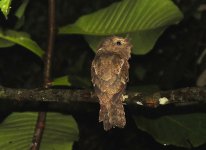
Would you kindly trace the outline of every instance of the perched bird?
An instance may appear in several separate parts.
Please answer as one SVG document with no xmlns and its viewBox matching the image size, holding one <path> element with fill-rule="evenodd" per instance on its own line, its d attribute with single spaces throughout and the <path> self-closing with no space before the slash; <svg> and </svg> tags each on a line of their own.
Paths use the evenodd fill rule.
<svg viewBox="0 0 206 150">
<path fill-rule="evenodd" d="M 129 78 L 129 71 L 128 73 L 129 66 L 128 59 L 129 61 L 132 46 L 127 38 L 117 37 L 118 36 L 113 36 L 105 39 L 100 45 L 98 49 L 95 57 L 92 63 L 91 69 L 91 73 L 92 81 L 96 94 L 99 99 L 100 106 L 99 117 L 99 122 L 103 121 L 104 129 L 106 131 L 112 128 L 118 126 L 116 127 L 122 128 L 125 126 L 126 122 L 124 108 L 122 102 L 124 99 L 123 95 L 126 87 L 126 83 L 128 82 Z"/>
</svg>

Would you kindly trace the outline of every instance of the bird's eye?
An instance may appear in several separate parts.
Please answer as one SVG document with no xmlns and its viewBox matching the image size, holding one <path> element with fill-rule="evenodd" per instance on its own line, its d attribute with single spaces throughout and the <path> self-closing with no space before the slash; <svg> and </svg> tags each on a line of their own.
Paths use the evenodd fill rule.
<svg viewBox="0 0 206 150">
<path fill-rule="evenodd" d="M 117 45 L 119 46 L 122 45 L 121 41 L 117 41 L 116 44 Z"/>
</svg>

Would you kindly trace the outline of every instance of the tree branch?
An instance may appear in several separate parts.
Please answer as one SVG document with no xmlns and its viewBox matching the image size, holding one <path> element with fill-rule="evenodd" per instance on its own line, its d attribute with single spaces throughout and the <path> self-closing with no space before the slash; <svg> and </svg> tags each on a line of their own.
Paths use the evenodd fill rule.
<svg viewBox="0 0 206 150">
<path fill-rule="evenodd" d="M 27 109 L 32 110 L 46 109 L 42 105 L 49 104 L 46 108 L 51 111 L 55 111 L 62 112 L 62 111 L 73 112 L 89 111 L 88 105 L 97 104 L 98 100 L 96 96 L 93 91 L 89 90 L 82 90 L 60 89 L 15 89 L 0 87 L 0 109 L 8 109 L 9 108 L 13 110 L 23 110 Z M 152 94 L 144 94 L 134 91 L 127 91 L 125 100 L 125 104 L 132 107 L 136 109 L 145 108 L 157 108 L 165 105 L 186 106 L 201 105 L 206 104 L 206 88 L 194 87 L 185 88 L 167 91 L 162 91 L 156 92 Z M 95 106 L 98 110 L 97 105 Z"/>
</svg>

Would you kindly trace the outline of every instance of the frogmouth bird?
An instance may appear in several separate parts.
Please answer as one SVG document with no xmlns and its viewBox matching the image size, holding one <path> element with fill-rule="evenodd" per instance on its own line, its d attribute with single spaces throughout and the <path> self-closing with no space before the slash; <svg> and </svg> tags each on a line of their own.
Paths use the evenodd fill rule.
<svg viewBox="0 0 206 150">
<path fill-rule="evenodd" d="M 132 46 L 127 38 L 124 38 L 116 36 L 112 36 L 105 39 L 100 45 L 98 49 L 95 57 L 92 63 L 91 69 L 91 73 L 92 81 L 96 94 L 99 100 L 100 105 L 99 118 L 99 122 L 103 122 L 104 130 L 108 130 L 115 127 L 124 128 L 126 121 L 125 115 L 124 108 L 122 103 L 124 99 L 123 95 L 125 91 L 126 85 L 129 79 L 129 65 L 128 61 L 131 55 L 131 50 Z"/>
</svg>

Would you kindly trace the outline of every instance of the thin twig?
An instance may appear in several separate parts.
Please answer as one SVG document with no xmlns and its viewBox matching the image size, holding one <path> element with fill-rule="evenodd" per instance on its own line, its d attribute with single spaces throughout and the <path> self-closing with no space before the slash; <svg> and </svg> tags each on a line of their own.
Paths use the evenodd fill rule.
<svg viewBox="0 0 206 150">
<path fill-rule="evenodd" d="M 48 35 L 48 40 L 47 49 L 45 57 L 44 68 L 45 66 L 44 71 L 44 87 L 47 88 L 48 88 L 50 83 L 51 73 L 52 57 L 54 44 L 55 38 L 56 29 L 55 24 L 55 0 L 48 0 L 49 4 L 49 19 L 48 24 L 49 22 L 48 27 L 49 25 L 48 30 L 49 28 Z"/>
<path fill-rule="evenodd" d="M 49 10 L 48 8 L 49 18 L 48 24 L 49 22 L 48 29 L 49 29 L 48 34 L 48 39 L 47 50 L 45 54 L 44 69 L 44 81 L 43 86 L 45 89 L 49 88 L 50 81 L 51 75 L 51 66 L 52 56 L 54 44 L 53 44 L 55 40 L 55 0 L 48 0 Z M 39 112 L 38 115 L 38 117 L 36 125 L 32 142 L 31 150 L 39 150 L 40 145 L 44 129 L 46 120 L 46 112 Z"/>
</svg>

